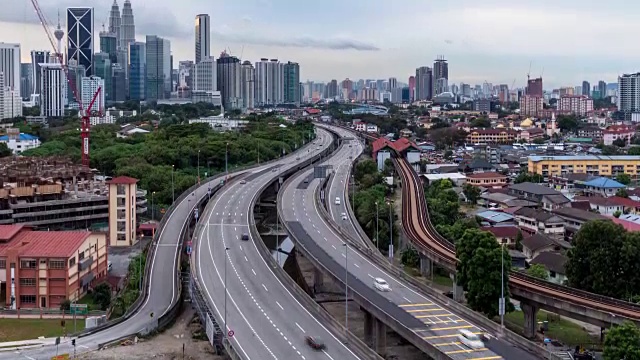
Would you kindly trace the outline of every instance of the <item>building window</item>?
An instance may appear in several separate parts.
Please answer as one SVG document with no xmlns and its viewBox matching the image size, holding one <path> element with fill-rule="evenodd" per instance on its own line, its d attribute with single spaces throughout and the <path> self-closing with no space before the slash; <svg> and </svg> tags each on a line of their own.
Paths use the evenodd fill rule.
<svg viewBox="0 0 640 360">
<path fill-rule="evenodd" d="M 72 258 L 70 258 L 69 261 L 69 268 L 73 267 L 76 263 L 76 258 L 74 257 Z"/>
<path fill-rule="evenodd" d="M 6 260 L 2 259 L 1 261 L 0 259 L 0 269 L 6 269 Z"/>
<path fill-rule="evenodd" d="M 78 258 L 79 261 L 84 259 L 85 255 L 83 250 L 82 252 L 79 253 Z"/>
<path fill-rule="evenodd" d="M 126 241 L 126 234 L 117 234 L 117 241 Z"/>
<path fill-rule="evenodd" d="M 125 195 L 125 185 L 117 185 L 117 195 Z"/>
<path fill-rule="evenodd" d="M 20 286 L 31 287 L 35 286 L 36 282 L 35 278 L 20 278 Z"/>
<path fill-rule="evenodd" d="M 117 201 L 117 207 L 125 207 L 125 198 L 118 198 Z"/>
<path fill-rule="evenodd" d="M 117 230 L 118 232 L 122 232 L 126 231 L 126 221 L 118 221 L 117 224 Z"/>
<path fill-rule="evenodd" d="M 23 269 L 35 269 L 36 267 L 36 260 L 21 260 L 20 264 L 20 268 Z"/>
<path fill-rule="evenodd" d="M 65 269 L 65 261 L 63 260 L 51 260 L 50 259 L 49 264 L 50 269 Z"/>
<path fill-rule="evenodd" d="M 21 304 L 35 304 L 36 302 L 36 296 L 34 295 L 22 295 L 21 294 L 20 299 Z"/>
<path fill-rule="evenodd" d="M 120 220 L 125 220 L 126 218 L 126 210 L 124 209 L 118 209 L 117 212 L 117 219 Z"/>
</svg>

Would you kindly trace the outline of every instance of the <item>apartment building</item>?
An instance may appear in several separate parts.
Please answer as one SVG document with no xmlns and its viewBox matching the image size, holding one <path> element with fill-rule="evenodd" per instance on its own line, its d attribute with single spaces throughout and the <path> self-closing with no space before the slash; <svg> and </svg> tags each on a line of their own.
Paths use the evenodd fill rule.
<svg viewBox="0 0 640 360">
<path fill-rule="evenodd" d="M 589 113 L 594 109 L 593 103 L 593 99 L 587 96 L 573 95 L 561 95 L 557 103 L 557 109 L 561 112 L 569 112 L 581 116 L 585 116 Z"/>
<path fill-rule="evenodd" d="M 493 172 L 483 172 L 481 173 L 475 173 L 467 175 L 467 183 L 474 186 L 496 188 L 501 188 L 507 185 L 507 177 L 501 173 Z"/>
<path fill-rule="evenodd" d="M 578 129 L 578 137 L 583 138 L 590 138 L 594 140 L 594 141 L 598 141 L 602 140 L 603 136 L 603 129 L 598 127 L 592 126 L 587 127 Z"/>
<path fill-rule="evenodd" d="M 483 144 L 509 144 L 514 142 L 519 139 L 519 135 L 518 131 L 509 129 L 505 129 L 472 129 L 469 133 L 466 138 L 467 143 L 476 145 Z"/>
<path fill-rule="evenodd" d="M 136 229 L 137 224 L 136 215 L 136 203 L 137 184 L 138 180 L 130 177 L 122 176 L 111 179 L 107 182 L 109 189 L 109 242 L 110 246 L 132 246 L 137 242 Z"/>
<path fill-rule="evenodd" d="M 608 156 L 587 155 L 583 156 L 530 156 L 528 159 L 528 172 L 542 175 L 546 178 L 552 176 L 559 176 L 571 173 L 584 173 L 599 176 L 614 176 L 618 174 L 625 173 L 634 176 L 640 175 L 640 156 L 630 156 L 626 155 L 620 156 Z"/>
<path fill-rule="evenodd" d="M 5 304 L 9 309 L 32 308 L 59 308 L 61 303 L 66 299 L 73 301 L 77 300 L 102 279 L 106 277 L 108 272 L 107 247 L 106 234 L 86 231 L 35 231 L 23 225 L 0 225 L 0 285 L 5 296 Z"/>
<path fill-rule="evenodd" d="M 528 116 L 539 116 L 539 112 L 543 111 L 544 97 L 540 96 L 525 95 L 520 98 L 520 114 Z"/>
<path fill-rule="evenodd" d="M 621 139 L 628 145 L 631 141 L 631 137 L 635 136 L 636 130 L 634 127 L 623 125 L 613 125 L 602 131 L 603 135 L 602 138 L 604 145 L 612 145 L 616 140 Z"/>
</svg>

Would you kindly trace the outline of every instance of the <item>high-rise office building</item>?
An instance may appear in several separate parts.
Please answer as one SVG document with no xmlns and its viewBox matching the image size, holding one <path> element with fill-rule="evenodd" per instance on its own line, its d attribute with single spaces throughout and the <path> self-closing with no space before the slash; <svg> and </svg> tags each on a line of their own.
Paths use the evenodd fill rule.
<svg viewBox="0 0 640 360">
<path fill-rule="evenodd" d="M 20 67 L 21 69 L 21 76 L 20 95 L 22 99 L 29 99 L 33 91 L 33 68 L 31 63 L 21 63 Z"/>
<path fill-rule="evenodd" d="M 129 98 L 132 100 L 144 100 L 146 93 L 145 89 L 146 67 L 146 44 L 142 42 L 134 42 L 129 45 L 129 86 Z"/>
<path fill-rule="evenodd" d="M 89 76 L 94 74 L 93 68 L 94 40 L 93 36 L 94 32 L 94 12 L 92 7 L 69 7 L 67 10 L 67 64 L 71 59 L 75 59 L 79 65 L 85 66 L 85 76 Z"/>
<path fill-rule="evenodd" d="M 630 115 L 626 114 L 640 113 L 640 73 L 633 74 L 625 74 L 618 77 L 617 106 L 619 111 L 625 113 L 625 117 L 630 120 Z"/>
<path fill-rule="evenodd" d="M 329 82 L 325 88 L 325 98 L 330 99 L 335 99 L 338 95 L 338 84 L 337 80 L 334 79 Z"/>
<path fill-rule="evenodd" d="M 284 103 L 291 104 L 299 105 L 301 101 L 300 86 L 300 67 L 298 63 L 288 61 L 283 68 L 284 76 Z"/>
<path fill-rule="evenodd" d="M 171 52 L 169 40 L 153 35 L 146 35 L 146 58 L 145 97 L 147 101 L 152 100 L 165 99 L 170 97 L 171 89 L 171 78 L 172 74 L 171 63 Z"/>
<path fill-rule="evenodd" d="M 116 34 L 107 32 L 100 32 L 99 37 L 100 48 L 100 52 L 107 53 L 112 63 L 118 63 L 118 52 L 117 54 L 118 46 L 117 48 L 118 40 Z"/>
<path fill-rule="evenodd" d="M 433 96 L 434 85 L 433 76 L 433 70 L 429 67 L 423 66 L 416 69 L 415 82 L 416 82 L 415 89 L 415 101 L 427 100 L 431 100 Z"/>
<path fill-rule="evenodd" d="M 61 64 L 49 63 L 40 63 L 41 77 L 41 83 L 40 104 L 41 108 L 40 115 L 48 117 L 60 117 L 64 116 L 64 108 L 66 101 L 66 81 L 64 72 Z"/>
<path fill-rule="evenodd" d="M 544 96 L 543 85 L 543 81 L 541 77 L 540 78 L 528 79 L 527 86 L 527 93 L 525 94 L 532 96 L 542 97 Z"/>
<path fill-rule="evenodd" d="M 70 81 L 66 82 L 65 86 L 66 92 L 66 104 L 68 105 L 78 103 L 78 100 L 75 96 L 77 93 L 80 98 L 81 92 L 81 85 L 82 79 L 85 75 L 85 71 L 84 66 L 77 64 L 77 61 L 71 60 L 67 66 L 67 71 Z M 74 89 L 68 85 L 69 82 L 75 84 L 75 95 L 74 93 Z M 89 105 L 87 104 L 83 104 L 84 106 Z M 94 62 L 96 59 L 94 56 Z M 102 91 L 106 91 L 104 88 Z"/>
<path fill-rule="evenodd" d="M 118 102 L 122 102 L 126 101 L 128 92 L 127 85 L 126 77 L 126 73 L 121 63 L 116 63 L 112 65 L 112 86 L 111 101 Z"/>
<path fill-rule="evenodd" d="M 606 82 L 605 82 L 601 80 L 601 81 L 598 82 L 598 89 L 600 96 L 599 98 L 603 98 L 606 97 L 607 90 L 606 92 L 607 85 Z"/>
<path fill-rule="evenodd" d="M 21 65 L 20 60 L 21 56 L 19 44 L 0 43 L 0 71 L 3 75 L 3 82 L 0 86 L 0 90 L 2 98 L 3 106 L 2 113 L 0 113 L 0 118 L 11 118 L 22 115 L 21 94 Z M 17 103 L 20 99 L 20 104 Z"/>
<path fill-rule="evenodd" d="M 591 91 L 590 93 L 591 86 L 589 82 L 587 81 L 583 81 L 582 84 L 582 88 L 581 95 L 590 96 L 591 96 Z"/>
<path fill-rule="evenodd" d="M 390 90 L 394 89 L 398 87 L 397 84 L 397 79 L 394 77 L 390 77 L 388 81 L 388 90 Z"/>
<path fill-rule="evenodd" d="M 41 75 L 42 73 L 40 69 L 40 64 L 45 63 L 49 63 L 50 53 L 49 51 L 31 51 L 31 62 L 33 78 L 33 82 L 32 87 L 33 91 L 32 94 L 41 94 Z"/>
<path fill-rule="evenodd" d="M 241 84 L 242 88 L 241 95 L 243 103 L 243 109 L 251 109 L 255 107 L 255 69 L 250 61 L 244 61 L 241 66 Z"/>
<path fill-rule="evenodd" d="M 448 70 L 448 65 L 447 61 L 444 56 L 440 56 L 434 61 L 433 74 L 433 90 L 432 95 L 434 96 L 442 93 L 448 91 L 448 81 L 449 77 Z"/>
<path fill-rule="evenodd" d="M 120 27 L 120 39 L 119 46 L 124 50 L 128 50 L 130 44 L 135 42 L 135 26 L 134 17 L 130 1 L 129 0 L 125 0 L 123 6 Z"/>
<path fill-rule="evenodd" d="M 94 74 L 99 78 L 103 79 L 103 86 L 101 90 L 102 95 L 104 95 L 105 99 L 109 101 L 113 100 L 112 64 L 113 64 L 110 59 L 109 54 L 101 52 L 94 55 Z M 83 102 L 84 107 L 88 106 L 88 103 L 86 104 Z"/>
<path fill-rule="evenodd" d="M 120 41 L 121 39 L 120 31 L 121 27 L 121 21 L 122 21 L 118 4 L 117 5 L 117 0 L 114 0 L 110 12 L 108 30 L 109 33 L 113 34 L 116 38 L 116 48 L 121 49 Z M 100 50 L 104 52 L 103 48 Z"/>
<path fill-rule="evenodd" d="M 225 109 L 241 109 L 243 105 L 241 78 L 241 66 L 240 61 L 237 57 L 229 55 L 224 51 L 217 60 L 217 69 L 218 89 L 221 93 L 222 103 Z"/>
<path fill-rule="evenodd" d="M 102 89 L 96 98 L 91 111 L 104 112 L 105 106 L 105 92 L 103 91 L 105 87 L 105 80 L 97 76 L 91 76 L 89 77 L 83 77 L 81 83 L 81 96 L 85 111 L 87 109 L 98 89 Z"/>
<path fill-rule="evenodd" d="M 195 69 L 194 86 L 193 90 L 198 91 L 217 91 L 217 63 L 213 57 L 210 56 L 199 60 L 201 61 L 195 64 Z"/>
<path fill-rule="evenodd" d="M 280 63 L 277 59 L 271 59 L 263 58 L 255 64 L 256 74 L 256 105 L 259 106 L 280 104 L 284 102 L 284 64 Z"/>
<path fill-rule="evenodd" d="M 210 16 L 207 14 L 198 14 L 195 19 L 195 63 L 197 64 L 205 59 L 210 58 Z"/>
</svg>

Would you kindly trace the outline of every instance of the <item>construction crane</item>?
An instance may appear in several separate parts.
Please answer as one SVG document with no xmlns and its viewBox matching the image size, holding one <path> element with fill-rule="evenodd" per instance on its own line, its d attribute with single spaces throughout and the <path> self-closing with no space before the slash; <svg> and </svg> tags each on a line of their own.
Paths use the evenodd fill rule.
<svg viewBox="0 0 640 360">
<path fill-rule="evenodd" d="M 83 106 L 82 99 L 79 95 L 77 89 L 75 82 L 69 75 L 68 67 L 64 62 L 64 61 L 61 49 L 57 48 L 54 41 L 54 38 L 51 32 L 51 28 L 44 14 L 41 9 L 37 0 L 30 0 L 52 47 L 55 51 L 55 55 L 57 58 L 65 75 L 68 86 L 70 87 L 79 106 L 79 112 L 81 115 L 81 129 L 82 151 L 82 165 L 89 167 L 90 165 L 89 149 L 90 129 L 90 119 L 91 111 L 96 100 L 101 92 L 101 87 L 98 87 L 86 111 Z M 101 109 L 99 109 L 97 113 L 101 114 Z"/>
</svg>

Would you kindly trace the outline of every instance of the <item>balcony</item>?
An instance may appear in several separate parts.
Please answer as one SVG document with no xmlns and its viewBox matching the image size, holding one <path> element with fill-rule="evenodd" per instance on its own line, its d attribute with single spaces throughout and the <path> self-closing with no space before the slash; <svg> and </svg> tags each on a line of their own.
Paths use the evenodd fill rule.
<svg viewBox="0 0 640 360">
<path fill-rule="evenodd" d="M 93 256 L 88 256 L 90 257 L 86 257 L 78 262 L 78 271 L 82 271 L 90 268 L 94 261 L 93 258 Z"/>
</svg>

